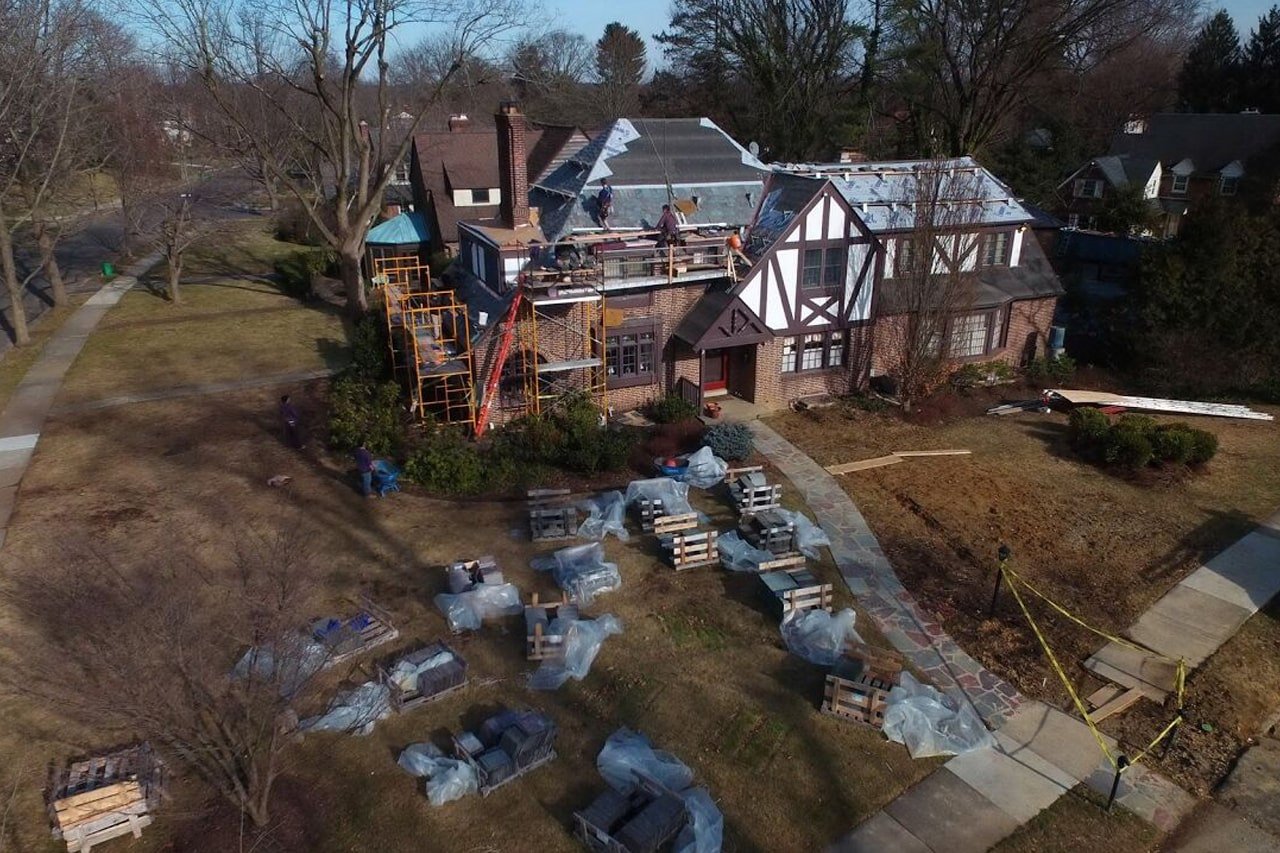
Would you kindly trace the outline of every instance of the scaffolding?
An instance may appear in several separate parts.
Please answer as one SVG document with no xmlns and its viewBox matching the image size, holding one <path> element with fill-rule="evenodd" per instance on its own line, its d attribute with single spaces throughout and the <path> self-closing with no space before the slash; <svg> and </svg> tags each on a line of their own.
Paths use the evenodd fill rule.
<svg viewBox="0 0 1280 853">
<path fill-rule="evenodd" d="M 457 300 L 453 291 L 432 289 L 429 269 L 415 256 L 371 258 L 373 278 L 383 302 L 394 374 L 408 385 L 412 410 L 421 421 L 432 417 L 444 422 L 475 426 L 475 400 L 469 318 L 466 305 Z"/>
<path fill-rule="evenodd" d="M 537 414 L 567 395 L 586 394 L 602 412 L 607 411 L 606 330 L 605 296 L 601 290 L 563 295 L 536 292 L 529 288 L 524 300 L 521 318 L 517 325 L 519 332 L 519 361 L 516 367 L 523 380 L 526 411 Z"/>
</svg>

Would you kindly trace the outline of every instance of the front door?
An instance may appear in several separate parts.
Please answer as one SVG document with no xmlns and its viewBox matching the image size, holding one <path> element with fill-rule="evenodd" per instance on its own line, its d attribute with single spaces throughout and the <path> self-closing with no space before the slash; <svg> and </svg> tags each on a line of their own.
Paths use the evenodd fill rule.
<svg viewBox="0 0 1280 853">
<path fill-rule="evenodd" d="M 727 393 L 729 374 L 729 350 L 708 350 L 704 352 L 702 373 L 703 379 L 702 387 L 704 392 Z"/>
</svg>

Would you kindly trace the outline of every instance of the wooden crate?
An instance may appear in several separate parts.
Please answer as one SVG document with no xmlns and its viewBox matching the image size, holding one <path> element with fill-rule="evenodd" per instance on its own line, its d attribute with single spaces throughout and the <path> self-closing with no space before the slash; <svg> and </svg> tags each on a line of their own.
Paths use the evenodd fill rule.
<svg viewBox="0 0 1280 853">
<path fill-rule="evenodd" d="M 646 532 L 654 532 L 657 521 L 668 515 L 664 502 L 660 499 L 639 498 L 636 503 L 640 515 L 641 529 Z"/>
<path fill-rule="evenodd" d="M 664 515 L 654 518 L 651 527 L 652 532 L 657 536 L 662 537 L 688 530 L 694 530 L 698 528 L 699 520 L 696 513 L 675 515 Z"/>
<path fill-rule="evenodd" d="M 740 526 L 740 530 L 745 539 L 758 549 L 765 550 L 780 556 L 795 554 L 795 533 L 794 524 L 787 521 L 774 510 L 764 510 L 760 512 L 745 516 Z"/>
<path fill-rule="evenodd" d="M 888 692 L 899 683 L 904 661 L 898 652 L 872 647 L 856 641 L 847 643 L 842 657 L 827 676 L 824 692 L 823 712 L 878 728 L 882 727 Z"/>
<path fill-rule="evenodd" d="M 64 840 L 71 853 L 90 850 L 96 845 L 127 834 L 137 837 L 153 820 L 151 813 L 159 804 L 165 779 L 164 766 L 154 754 L 146 743 L 72 763 L 67 768 L 56 768 L 51 775 L 48 793 L 48 810 L 53 823 L 52 836 Z"/>
<path fill-rule="evenodd" d="M 768 510 L 780 508 L 781 486 L 768 484 L 765 480 L 761 467 L 755 466 L 750 468 L 734 469 L 726 474 L 726 478 L 735 475 L 730 481 L 729 492 L 736 508 L 740 514 L 745 516 Z"/>
<path fill-rule="evenodd" d="M 578 617 L 577 606 L 569 601 L 567 593 L 562 593 L 560 601 L 540 602 L 538 594 L 533 593 L 530 604 L 524 608 L 526 627 L 526 656 L 528 660 L 535 661 L 558 658 L 563 652 L 563 636 L 546 633 L 551 621 L 562 616 Z"/>
<path fill-rule="evenodd" d="M 467 679 L 467 663 L 461 655 L 444 641 L 435 642 L 405 651 L 377 666 L 377 680 L 389 688 L 392 708 L 398 713 L 402 713 L 455 692 L 465 686 Z M 430 685 L 424 691 L 421 677 L 411 688 L 406 689 L 392 681 L 392 671 L 396 664 L 403 660 L 421 663 L 442 652 L 452 653 L 455 661 L 437 668 L 441 671 L 429 679 Z"/>
<path fill-rule="evenodd" d="M 567 489 L 539 489 L 528 491 L 528 508 L 531 537 L 533 541 L 548 541 L 568 538 L 577 534 L 577 511 L 568 497 L 571 492 Z"/>
<path fill-rule="evenodd" d="M 711 530 L 677 533 L 663 539 L 663 547 L 668 551 L 668 558 L 675 569 L 679 571 L 713 564 L 720 561 L 717 545 L 718 531 Z"/>
<path fill-rule="evenodd" d="M 331 667 L 398 638 L 399 632 L 391 623 L 389 613 L 365 599 L 362 611 L 346 619 L 336 619 L 320 620 L 311 626 L 311 636 L 325 647 L 328 653 L 325 666 Z"/>
<path fill-rule="evenodd" d="M 831 612 L 833 600 L 833 584 L 821 583 L 807 567 L 798 568 L 782 569 L 760 574 L 760 579 L 776 612 L 782 618 L 795 611 L 805 611 L 819 609 Z"/>
</svg>

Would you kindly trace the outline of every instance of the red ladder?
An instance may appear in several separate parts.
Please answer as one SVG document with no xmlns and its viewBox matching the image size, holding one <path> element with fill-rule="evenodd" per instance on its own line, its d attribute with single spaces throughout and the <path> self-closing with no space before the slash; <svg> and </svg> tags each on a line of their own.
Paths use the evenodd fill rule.
<svg viewBox="0 0 1280 853">
<path fill-rule="evenodd" d="M 488 425 L 493 403 L 496 398 L 504 367 L 509 354 L 516 327 L 516 316 L 523 297 L 523 288 L 518 287 L 503 321 L 503 327 L 494 365 L 485 386 L 482 404 L 475 423 L 476 434 L 478 438 L 483 436 Z"/>
</svg>

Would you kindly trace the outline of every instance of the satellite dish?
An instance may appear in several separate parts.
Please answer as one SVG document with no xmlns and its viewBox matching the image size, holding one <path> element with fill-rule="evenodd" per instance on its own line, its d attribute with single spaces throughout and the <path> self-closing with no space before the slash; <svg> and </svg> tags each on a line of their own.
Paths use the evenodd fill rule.
<svg viewBox="0 0 1280 853">
<path fill-rule="evenodd" d="M 760 147 L 758 142 L 753 141 L 748 144 L 748 150 L 752 156 L 758 157 L 760 153 Z"/>
</svg>

